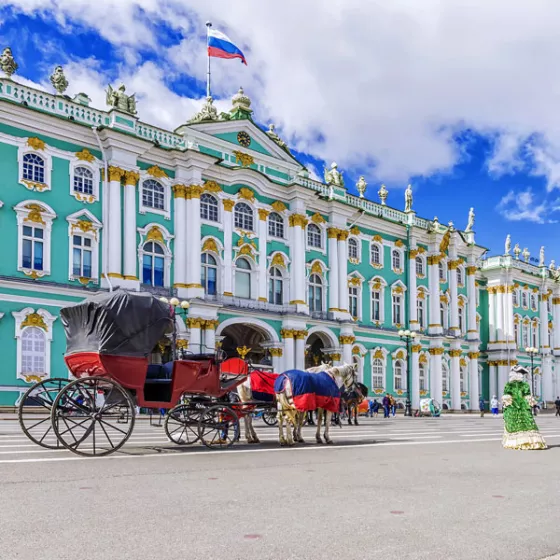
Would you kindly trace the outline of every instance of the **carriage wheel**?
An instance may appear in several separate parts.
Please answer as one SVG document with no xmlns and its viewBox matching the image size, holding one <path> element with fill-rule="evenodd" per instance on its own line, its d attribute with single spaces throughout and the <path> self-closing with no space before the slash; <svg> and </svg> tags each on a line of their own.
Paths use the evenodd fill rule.
<svg viewBox="0 0 560 560">
<path fill-rule="evenodd" d="M 196 443 L 199 439 L 199 432 L 198 427 L 203 411 L 194 407 L 189 404 L 182 404 L 175 407 L 169 411 L 165 418 L 164 425 L 165 432 L 168 438 L 175 443 L 181 445 L 190 445 Z"/>
<path fill-rule="evenodd" d="M 64 447 L 77 454 L 85 456 L 102 456 L 110 454 L 121 448 L 131 435 L 135 418 L 135 407 L 129 395 L 118 383 L 104 377 L 93 377 L 75 380 L 61 390 L 53 404 L 51 418 L 54 432 Z"/>
<path fill-rule="evenodd" d="M 198 430 L 199 436 L 203 444 L 212 449 L 217 448 L 222 449 L 229 448 L 238 439 L 240 431 L 240 427 L 238 418 L 235 412 L 229 407 L 222 405 L 216 405 L 207 409 L 202 415 L 199 421 Z"/>
<path fill-rule="evenodd" d="M 269 426 L 274 426 L 278 424 L 277 411 L 276 409 L 268 409 L 263 412 L 262 417 L 263 421 Z"/>
<path fill-rule="evenodd" d="M 20 425 L 24 433 L 30 440 L 39 445 L 48 449 L 58 449 L 62 447 L 52 429 L 51 416 L 51 412 L 52 406 L 58 394 L 64 386 L 69 383 L 69 379 L 55 378 L 51 378 L 40 382 L 29 388 L 23 396 L 18 408 L 18 417 Z"/>
</svg>

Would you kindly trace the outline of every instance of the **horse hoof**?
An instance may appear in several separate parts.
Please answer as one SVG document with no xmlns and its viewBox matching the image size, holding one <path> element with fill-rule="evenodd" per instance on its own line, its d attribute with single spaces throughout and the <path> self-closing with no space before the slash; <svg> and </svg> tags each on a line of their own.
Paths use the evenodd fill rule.
<svg viewBox="0 0 560 560">
<path fill-rule="evenodd" d="M 328 445 L 332 445 L 333 443 L 333 441 L 329 439 L 330 440 L 326 440 L 326 444 Z"/>
<path fill-rule="evenodd" d="M 316 443 L 321 444 L 323 444 L 323 442 L 321 438 L 319 437 L 317 438 L 316 439 Z"/>
<path fill-rule="evenodd" d="M 306 441 L 302 438 L 301 438 L 297 440 L 299 442 L 297 443 L 301 443 L 304 444 L 305 442 Z"/>
</svg>

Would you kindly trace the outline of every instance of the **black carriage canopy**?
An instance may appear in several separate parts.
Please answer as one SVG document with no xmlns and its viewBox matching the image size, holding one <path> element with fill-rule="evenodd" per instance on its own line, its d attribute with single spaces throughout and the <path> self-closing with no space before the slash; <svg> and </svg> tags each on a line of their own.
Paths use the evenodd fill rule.
<svg viewBox="0 0 560 560">
<path fill-rule="evenodd" d="M 134 357 L 145 357 L 150 353 L 161 338 L 173 332 L 173 311 L 169 304 L 165 303 L 148 293 L 133 293 L 122 290 L 118 290 L 110 293 L 94 296 L 80 303 L 62 309 L 60 315 L 65 331 L 67 343 L 67 354 L 74 354 L 80 352 L 95 352 L 114 355 Z"/>
</svg>

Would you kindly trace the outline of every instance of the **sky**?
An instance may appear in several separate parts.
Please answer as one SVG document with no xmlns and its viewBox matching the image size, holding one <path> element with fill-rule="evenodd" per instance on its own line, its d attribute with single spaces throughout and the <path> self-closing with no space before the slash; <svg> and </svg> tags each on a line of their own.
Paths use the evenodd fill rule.
<svg viewBox="0 0 560 560">
<path fill-rule="evenodd" d="M 136 93 L 140 120 L 172 130 L 183 124 L 200 108 L 206 87 L 206 21 L 229 36 L 244 52 L 248 66 L 236 60 L 212 59 L 212 92 L 219 110 L 227 110 L 240 85 L 253 100 L 254 120 L 263 127 L 273 122 L 298 159 L 320 177 L 324 166 L 336 160 L 350 192 L 361 174 L 368 183 L 367 197 L 376 201 L 381 182 L 389 189 L 388 205 L 403 209 L 406 184 L 412 184 L 416 214 L 465 228 L 470 207 L 474 207 L 476 240 L 493 254 L 502 254 L 507 233 L 536 259 L 541 245 L 545 245 L 546 261 L 560 262 L 560 78 L 557 62 L 560 58 L 560 3 L 556 0 L 421 0 L 284 0 L 278 3 L 249 0 L 0 0 L 0 48 L 10 46 L 20 67 L 14 79 L 53 91 L 48 78 L 57 64 L 61 64 L 70 83 L 67 94 L 87 93 L 97 108 L 105 108 L 105 88 L 125 83 L 129 93 Z"/>
</svg>

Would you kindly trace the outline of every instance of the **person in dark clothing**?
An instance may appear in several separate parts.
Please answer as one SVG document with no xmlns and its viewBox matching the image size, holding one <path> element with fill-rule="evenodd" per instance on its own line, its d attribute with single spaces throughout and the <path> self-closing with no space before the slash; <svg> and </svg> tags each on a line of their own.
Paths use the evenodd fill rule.
<svg viewBox="0 0 560 560">
<path fill-rule="evenodd" d="M 557 396 L 557 398 L 555 401 L 556 412 L 555 416 L 560 416 L 560 396 Z"/>
<path fill-rule="evenodd" d="M 382 399 L 382 403 L 384 411 L 384 418 L 389 418 L 391 404 L 391 400 L 388 392 Z"/>
<path fill-rule="evenodd" d="M 485 401 L 483 396 L 481 396 L 479 400 L 480 417 L 484 417 L 485 407 Z"/>
</svg>

